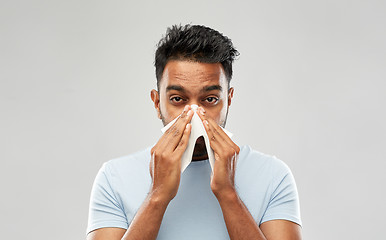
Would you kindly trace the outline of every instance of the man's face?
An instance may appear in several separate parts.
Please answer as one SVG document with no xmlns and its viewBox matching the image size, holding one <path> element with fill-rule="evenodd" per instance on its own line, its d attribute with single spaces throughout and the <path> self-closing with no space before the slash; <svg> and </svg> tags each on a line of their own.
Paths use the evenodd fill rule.
<svg viewBox="0 0 386 240">
<path fill-rule="evenodd" d="M 152 89 L 151 96 L 160 119 L 162 119 L 164 125 L 166 125 L 175 118 L 180 115 L 186 105 L 190 105 L 195 104 L 205 109 L 207 117 L 211 118 L 221 126 L 225 127 L 228 109 L 230 105 L 233 94 L 233 88 L 228 89 L 228 83 L 221 63 L 205 63 L 186 61 L 180 61 L 174 60 L 168 62 L 165 67 L 158 91 Z M 202 137 L 198 139 L 193 156 L 193 160 L 207 159 L 205 145 Z"/>
</svg>

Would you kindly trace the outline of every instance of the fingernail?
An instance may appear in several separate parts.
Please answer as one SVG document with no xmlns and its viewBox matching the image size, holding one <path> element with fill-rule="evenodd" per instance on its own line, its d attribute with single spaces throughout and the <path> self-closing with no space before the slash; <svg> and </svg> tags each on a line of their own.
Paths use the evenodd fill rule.
<svg viewBox="0 0 386 240">
<path fill-rule="evenodd" d="M 193 113 L 192 109 L 191 111 L 190 109 L 187 114 L 189 116 L 191 116 Z"/>
<path fill-rule="evenodd" d="M 209 124 L 207 120 L 204 120 L 203 123 L 207 125 Z"/>
<path fill-rule="evenodd" d="M 205 110 L 201 107 L 200 106 L 200 111 L 201 115 L 205 115 Z"/>
<path fill-rule="evenodd" d="M 187 111 L 189 107 L 189 105 L 187 105 L 184 107 L 184 111 Z"/>
</svg>

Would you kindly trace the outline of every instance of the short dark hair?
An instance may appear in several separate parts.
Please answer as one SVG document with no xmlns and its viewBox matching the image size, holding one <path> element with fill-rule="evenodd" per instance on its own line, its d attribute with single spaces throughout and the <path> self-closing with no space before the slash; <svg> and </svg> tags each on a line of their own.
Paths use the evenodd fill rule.
<svg viewBox="0 0 386 240">
<path fill-rule="evenodd" d="M 169 60 L 186 60 L 207 63 L 221 63 L 228 81 L 228 87 L 232 76 L 232 63 L 239 53 L 234 47 L 231 40 L 227 37 L 215 30 L 205 26 L 195 25 L 188 25 L 183 26 L 179 25 L 174 25 L 166 30 L 166 35 L 158 42 L 154 63 L 158 90 L 163 73 L 165 67 Z"/>
</svg>

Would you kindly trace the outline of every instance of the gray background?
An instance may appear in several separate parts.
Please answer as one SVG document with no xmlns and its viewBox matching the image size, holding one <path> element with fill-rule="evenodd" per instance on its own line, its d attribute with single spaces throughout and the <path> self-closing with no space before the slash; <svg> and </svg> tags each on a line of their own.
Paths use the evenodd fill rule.
<svg viewBox="0 0 386 240">
<path fill-rule="evenodd" d="M 231 38 L 241 54 L 234 66 L 235 97 L 230 110 L 227 128 L 235 134 L 235 141 L 240 145 L 248 144 L 259 151 L 279 157 L 291 167 L 296 179 L 300 196 L 304 238 L 316 240 L 333 239 L 385 239 L 385 192 L 386 82 L 386 10 L 385 1 L 238 1 L 141 1 L 34 1 L 2 0 L 0 4 L 0 147 L 1 168 L 0 229 L 1 239 L 83 239 L 85 235 L 90 191 L 96 173 L 104 161 L 140 150 L 154 143 L 159 138 L 161 125 L 152 106 L 148 92 L 155 87 L 153 59 L 156 44 L 168 26 L 177 23 L 205 24 L 218 30 Z"/>
</svg>

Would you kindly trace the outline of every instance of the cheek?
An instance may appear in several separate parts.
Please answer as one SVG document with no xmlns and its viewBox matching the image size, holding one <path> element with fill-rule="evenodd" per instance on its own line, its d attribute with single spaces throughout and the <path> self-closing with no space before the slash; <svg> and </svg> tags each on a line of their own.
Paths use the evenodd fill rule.
<svg viewBox="0 0 386 240">
<path fill-rule="evenodd" d="M 165 99 L 162 99 L 160 102 L 160 108 L 161 114 L 166 124 L 167 124 L 173 120 L 180 115 L 183 110 L 183 106 L 181 109 L 174 106 L 165 101 Z"/>
<path fill-rule="evenodd" d="M 212 119 L 218 124 L 220 125 L 225 119 L 226 118 L 227 106 L 226 104 L 221 104 L 223 105 L 216 107 L 218 108 L 208 110 L 207 108 L 206 110 L 207 112 L 207 116 Z"/>
</svg>

